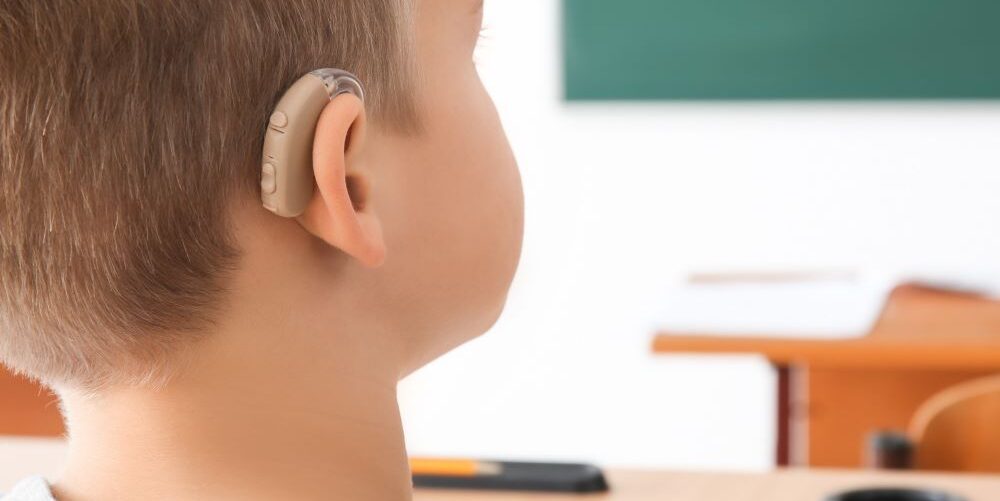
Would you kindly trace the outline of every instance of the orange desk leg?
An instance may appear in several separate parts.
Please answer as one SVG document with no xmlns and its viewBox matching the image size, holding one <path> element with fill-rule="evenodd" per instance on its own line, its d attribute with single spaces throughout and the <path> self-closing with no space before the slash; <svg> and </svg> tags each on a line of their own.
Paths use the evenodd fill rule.
<svg viewBox="0 0 1000 501">
<path fill-rule="evenodd" d="M 805 384 L 808 376 L 808 368 L 798 365 L 774 365 L 777 375 L 776 442 L 776 465 L 780 467 L 807 465 L 808 438 L 806 432 L 808 424 L 808 412 L 805 404 L 807 389 Z"/>
<path fill-rule="evenodd" d="M 802 398 L 804 433 L 789 435 L 792 442 L 801 436 L 808 444 L 792 444 L 793 448 L 804 445 L 805 464 L 814 467 L 862 467 L 866 438 L 869 432 L 880 429 L 905 430 L 916 409 L 928 398 L 939 391 L 955 384 L 989 374 L 985 371 L 853 369 L 831 369 L 810 367 L 804 375 L 803 385 L 804 391 L 792 394 L 792 399 Z M 790 405 L 793 417 L 796 405 L 794 401 Z"/>
<path fill-rule="evenodd" d="M 53 436 L 60 436 L 63 432 L 63 422 L 58 407 L 57 398 L 47 390 L 21 377 L 15 376 L 0 365 L 0 435 Z"/>
<path fill-rule="evenodd" d="M 777 398 L 776 419 L 777 423 L 776 438 L 776 465 L 780 467 L 790 466 L 791 451 L 790 423 L 791 415 L 791 368 L 783 365 L 775 366 L 777 378 Z"/>
</svg>

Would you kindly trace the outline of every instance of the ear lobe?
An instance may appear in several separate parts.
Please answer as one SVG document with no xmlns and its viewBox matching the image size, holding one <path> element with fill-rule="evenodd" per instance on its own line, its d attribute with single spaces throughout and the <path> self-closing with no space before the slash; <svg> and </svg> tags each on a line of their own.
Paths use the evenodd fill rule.
<svg viewBox="0 0 1000 501">
<path fill-rule="evenodd" d="M 361 165 L 361 154 L 365 146 L 366 118 L 363 103 L 353 94 L 341 94 L 327 103 L 318 120 L 313 145 L 313 171 L 316 187 L 312 198 L 298 220 L 306 230 L 348 254 L 367 267 L 377 267 L 384 261 L 386 251 L 380 222 L 368 200 L 370 181 L 369 174 Z"/>
</svg>

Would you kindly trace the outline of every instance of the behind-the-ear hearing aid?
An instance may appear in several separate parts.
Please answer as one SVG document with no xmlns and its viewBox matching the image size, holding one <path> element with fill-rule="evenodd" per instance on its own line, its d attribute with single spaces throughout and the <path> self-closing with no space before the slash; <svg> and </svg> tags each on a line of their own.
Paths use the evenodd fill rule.
<svg viewBox="0 0 1000 501">
<path fill-rule="evenodd" d="M 350 73 L 342 70 L 326 68 L 313 71 L 303 76 L 290 87 L 279 101 L 269 120 L 264 138 L 261 173 L 261 198 L 264 207 L 279 216 L 296 217 L 304 211 L 312 196 L 315 184 L 312 161 L 313 140 L 318 119 L 327 103 L 342 93 L 352 93 L 364 102 L 364 94 L 359 79 Z"/>
</svg>

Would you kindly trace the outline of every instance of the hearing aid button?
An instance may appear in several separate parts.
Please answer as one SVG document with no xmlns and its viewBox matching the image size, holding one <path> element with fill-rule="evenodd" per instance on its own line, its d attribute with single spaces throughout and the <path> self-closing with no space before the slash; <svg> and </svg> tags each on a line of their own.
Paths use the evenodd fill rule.
<svg viewBox="0 0 1000 501">
<path fill-rule="evenodd" d="M 264 163 L 262 167 L 261 180 L 260 184 L 263 193 L 268 194 L 273 194 L 276 190 L 276 167 L 271 163 Z"/>
<path fill-rule="evenodd" d="M 288 120 L 287 115 L 280 111 L 275 111 L 270 117 L 269 122 L 272 126 L 281 128 L 286 126 L 288 124 Z"/>
</svg>

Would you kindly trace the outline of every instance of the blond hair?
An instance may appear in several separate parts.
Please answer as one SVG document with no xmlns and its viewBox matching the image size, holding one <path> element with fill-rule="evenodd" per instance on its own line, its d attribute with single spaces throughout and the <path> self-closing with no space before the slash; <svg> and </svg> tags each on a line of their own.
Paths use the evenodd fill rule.
<svg viewBox="0 0 1000 501">
<path fill-rule="evenodd" d="M 10 367 L 50 384 L 96 389 L 109 384 L 139 384 L 163 376 L 181 345 L 209 327 L 225 293 L 228 273 L 238 264 L 239 250 L 230 232 L 227 208 L 235 196 L 256 196 L 263 132 L 271 108 L 294 79 L 317 67 L 338 67 L 355 72 L 366 84 L 370 113 L 387 124 L 402 124 L 413 117 L 408 94 L 408 17 L 404 0 L 6 0 L 0 3 L 0 305 L 0 357 Z"/>
</svg>

